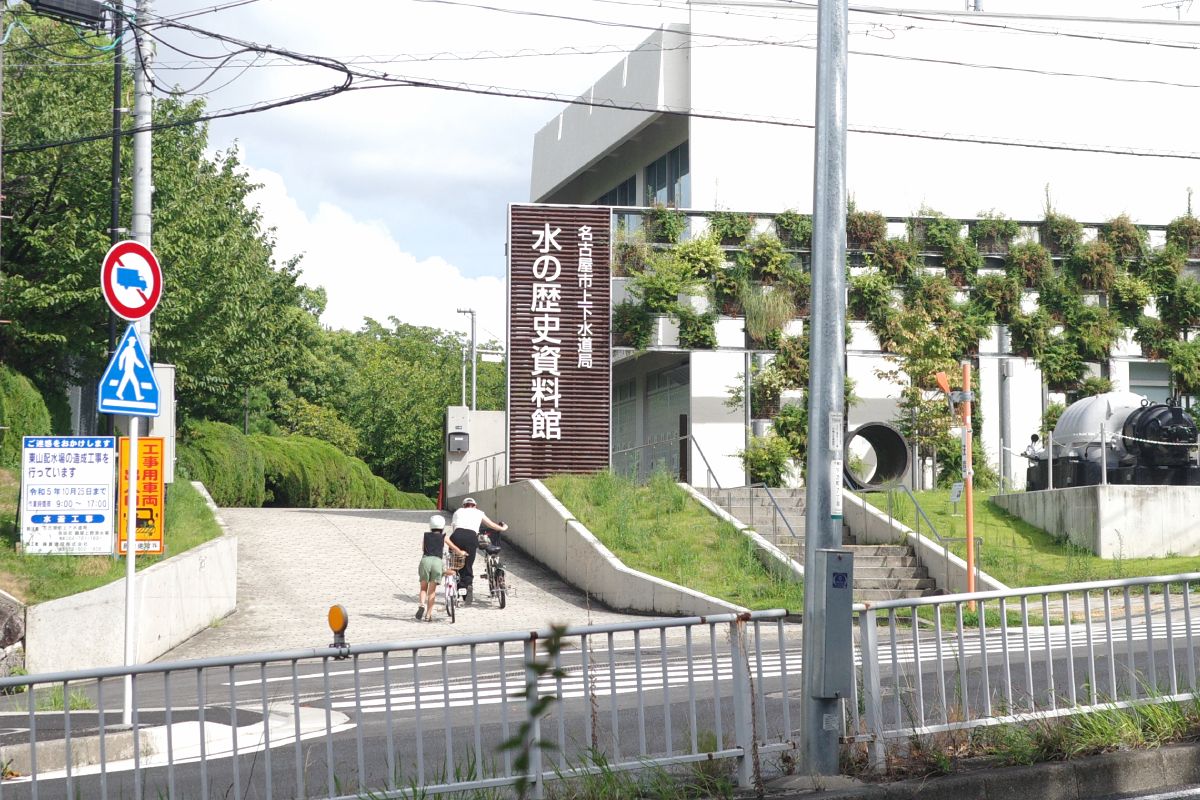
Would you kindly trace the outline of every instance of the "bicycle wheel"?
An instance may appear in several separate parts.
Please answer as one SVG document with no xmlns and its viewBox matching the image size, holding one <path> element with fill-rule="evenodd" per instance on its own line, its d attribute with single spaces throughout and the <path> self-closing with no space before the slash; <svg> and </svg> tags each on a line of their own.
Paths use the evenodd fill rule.
<svg viewBox="0 0 1200 800">
<path fill-rule="evenodd" d="M 506 596 L 505 571 L 503 565 L 497 564 L 495 570 L 495 574 L 496 590 L 498 598 L 498 604 L 501 609 L 506 608 Z"/>
<path fill-rule="evenodd" d="M 455 605 L 456 607 L 456 600 L 455 596 L 457 591 L 456 581 L 448 578 L 444 583 L 444 591 L 446 612 L 450 622 L 453 624 L 456 620 Z"/>
</svg>

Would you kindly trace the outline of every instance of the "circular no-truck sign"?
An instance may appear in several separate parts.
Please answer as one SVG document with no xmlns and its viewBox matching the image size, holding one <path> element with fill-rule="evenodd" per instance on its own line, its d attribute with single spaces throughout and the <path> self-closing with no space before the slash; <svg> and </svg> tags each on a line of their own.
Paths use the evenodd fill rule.
<svg viewBox="0 0 1200 800">
<path fill-rule="evenodd" d="M 105 299 L 114 313 L 127 321 L 137 321 L 151 314 L 158 304 L 162 294 L 162 273 L 158 262 L 151 250 L 137 241 L 125 240 L 113 245 L 104 258 L 101 273 L 101 286 Z"/>
</svg>

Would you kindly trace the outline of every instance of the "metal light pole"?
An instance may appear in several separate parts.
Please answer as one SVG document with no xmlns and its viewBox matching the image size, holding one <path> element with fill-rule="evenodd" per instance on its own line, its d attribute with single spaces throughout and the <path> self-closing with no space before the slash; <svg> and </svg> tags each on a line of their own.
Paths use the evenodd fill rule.
<svg viewBox="0 0 1200 800">
<path fill-rule="evenodd" d="M 807 575 L 818 575 L 818 550 L 840 547 L 842 536 L 842 479 L 845 361 L 846 168 L 848 0 L 832 0 L 818 4 L 818 22 L 812 283 L 811 346 L 809 401 L 809 439 L 807 469 L 807 532 L 805 544 L 805 566 Z M 802 666 L 802 705 L 805 769 L 809 774 L 831 775 L 839 772 L 838 753 L 841 713 L 838 699 L 823 697 L 820 659 L 805 659 Z M 806 591 L 804 603 L 803 653 L 816 653 L 827 621 L 816 591 Z"/>
<path fill-rule="evenodd" d="M 473 309 L 457 309 L 457 313 L 464 314 L 469 314 L 471 319 L 471 343 L 470 347 L 471 353 L 471 411 L 476 410 L 477 394 L 476 329 L 476 311 Z"/>
<path fill-rule="evenodd" d="M 123 2 L 117 0 L 113 5 L 113 40 L 114 44 L 113 77 L 113 100 L 112 119 L 113 129 L 111 153 L 110 220 L 110 244 L 115 244 L 121 240 L 123 230 L 120 226 L 121 194 L 121 140 L 123 89 L 122 81 L 124 49 L 121 43 L 123 32 Z M 112 354 L 116 340 L 116 317 L 110 308 L 108 316 L 108 353 Z M 115 435 L 115 415 L 107 415 L 106 428 L 108 435 Z"/>
</svg>

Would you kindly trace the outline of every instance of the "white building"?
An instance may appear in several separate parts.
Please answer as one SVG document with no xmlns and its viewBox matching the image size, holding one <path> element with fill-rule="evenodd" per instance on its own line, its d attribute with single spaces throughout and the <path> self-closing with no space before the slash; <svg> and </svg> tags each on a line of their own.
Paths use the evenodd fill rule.
<svg viewBox="0 0 1200 800">
<path fill-rule="evenodd" d="M 672 204 L 682 208 L 770 213 L 792 208 L 806 214 L 812 207 L 812 130 L 792 124 L 755 124 L 703 116 L 811 119 L 814 101 L 813 50 L 748 44 L 772 26 L 762 15 L 719 15 L 698 7 L 690 25 L 657 31 L 580 96 L 587 102 L 610 102 L 626 107 L 694 111 L 693 115 L 573 105 L 554 117 L 535 135 L 530 194 L 531 202 L 618 205 Z M 654 345 L 646 353 L 615 352 L 613 371 L 613 444 L 615 465 L 627 449 L 661 441 L 657 455 L 673 464 L 679 460 L 675 439 L 688 431 L 706 459 L 693 446 L 688 467 L 693 484 L 705 485 L 707 460 L 721 486 L 742 484 L 744 474 L 736 452 L 744 446 L 743 412 L 725 407 L 729 387 L 738 384 L 744 361 L 741 319 L 723 318 L 718 323 L 718 350 L 689 352 L 676 347 L 669 321 L 661 320 Z M 950 216 L 973 217 L 979 209 L 995 207 L 1015 218 L 1040 219 L 1031 205 L 1006 206 L 1007 194 L 963 193 L 964 170 L 986 153 L 988 172 L 1026 170 L 1029 195 L 1039 203 L 1045 183 L 1066 190 L 1055 202 L 1066 212 L 1085 219 L 1104 220 L 1126 210 L 1140 218 L 1126 194 L 1099 206 L 1096 186 L 1071 184 L 1099 155 L 982 150 L 979 145 L 851 136 L 848 182 L 860 206 L 900 217 L 914 212 L 924 199 Z M 999 352 L 1000 330 L 981 343 L 978 363 L 984 407 L 984 445 L 991 465 L 1000 467 L 1001 402 L 1007 406 L 1010 446 L 1019 452 L 1038 428 L 1046 398 L 1037 364 Z M 862 401 L 849 415 L 850 426 L 894 418 L 899 388 L 875 375 L 888 365 L 866 323 L 855 322 L 848 349 L 848 374 L 854 378 Z M 1119 388 L 1165 400 L 1168 384 L 1166 365 L 1142 359 L 1137 345 L 1126 339 L 1115 349 L 1105 369 Z M 1140 179 L 1180 194 L 1169 212 L 1152 203 L 1141 206 L 1163 223 L 1183 211 L 1185 181 L 1200 177 L 1192 164 L 1122 163 L 1116 171 L 1137 169 Z M 894 90 L 907 90 L 894 62 L 851 59 L 851 123 L 858 108 L 855 91 L 862 82 L 885 81 Z M 1014 456 L 1008 470 L 1010 483 L 1023 486 L 1025 461 Z M 956 110 L 939 106 L 935 115 L 954 120 Z M 959 207 L 937 203 L 941 197 L 954 198 Z M 890 234 L 901 234 L 903 223 L 892 223 Z M 614 285 L 614 303 L 621 299 L 622 286 Z M 884 207 L 884 202 L 906 202 L 908 207 Z M 748 39 L 746 46 L 734 46 L 737 35 Z M 908 187 L 908 194 L 895 192 L 896 184 Z M 934 152 L 940 169 L 930 169 Z"/>
</svg>

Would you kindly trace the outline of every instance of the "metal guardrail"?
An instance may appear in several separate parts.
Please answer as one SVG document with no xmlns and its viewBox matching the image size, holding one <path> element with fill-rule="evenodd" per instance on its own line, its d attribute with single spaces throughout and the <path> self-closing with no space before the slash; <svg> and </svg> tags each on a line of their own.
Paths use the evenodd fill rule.
<svg viewBox="0 0 1200 800">
<path fill-rule="evenodd" d="M 887 508 L 889 529 L 895 530 L 895 510 L 894 497 L 896 492 L 903 493 L 915 508 L 913 533 L 921 537 L 921 523 L 922 519 L 942 550 L 943 556 L 943 575 L 949 576 L 950 543 L 966 542 L 966 537 L 943 537 L 938 531 L 909 487 L 901 483 L 888 487 L 887 492 Z M 985 544 L 984 537 L 974 536 L 976 551 L 975 565 L 976 585 L 980 585 L 982 573 L 982 549 Z M 912 549 L 919 564 L 923 564 L 922 550 L 918 547 Z M 866 506 L 865 499 L 860 492 L 860 501 Z"/>
<path fill-rule="evenodd" d="M 604 770 L 677 769 L 724 760 L 739 786 L 753 785 L 760 755 L 797 750 L 799 718 L 798 637 L 780 610 L 676 619 L 662 619 L 357 646 L 344 646 L 0 679 L 0 698 L 10 726 L 23 726 L 3 737 L 9 778 L 0 782 L 0 797 L 164 797 L 295 798 L 406 797 L 507 787 L 528 780 L 533 798 L 543 797 L 546 783 Z M 125 675 L 133 675 L 133 728 L 118 733 Z"/>
<path fill-rule="evenodd" d="M 1197 698 L 1197 656 L 1193 633 L 1192 586 L 1200 580 L 1200 573 L 1173 575 L 896 600 L 856 605 L 859 667 L 855 696 L 849 704 L 852 743 L 866 743 L 871 767 L 881 770 L 886 764 L 886 742 L 998 724 L 1028 722 L 1088 711 Z"/>
<path fill-rule="evenodd" d="M 470 492 L 492 489 L 504 484 L 506 477 L 506 464 L 507 451 L 502 450 L 469 461 L 466 468 Z"/>
</svg>

